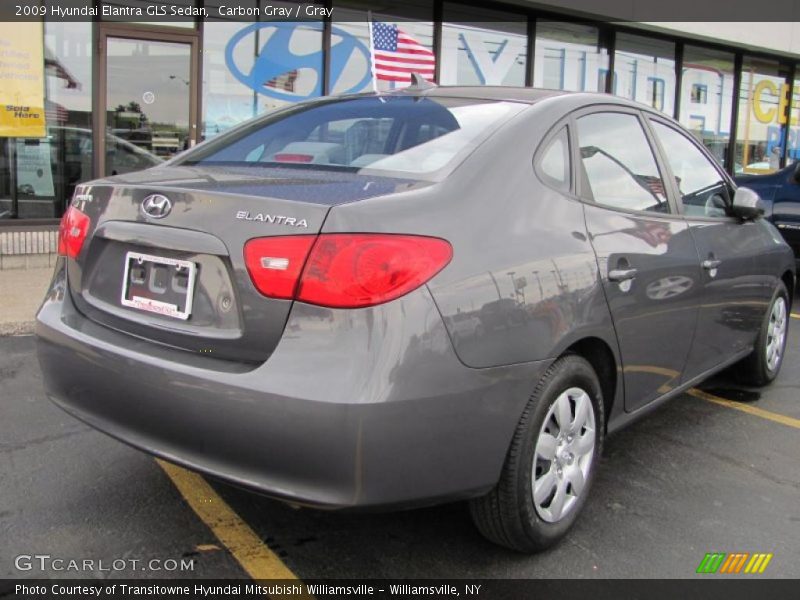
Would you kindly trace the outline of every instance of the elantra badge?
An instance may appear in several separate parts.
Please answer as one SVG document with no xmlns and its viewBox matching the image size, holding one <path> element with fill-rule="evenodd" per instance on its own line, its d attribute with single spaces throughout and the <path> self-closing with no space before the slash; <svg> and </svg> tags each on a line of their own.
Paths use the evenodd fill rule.
<svg viewBox="0 0 800 600">
<path fill-rule="evenodd" d="M 172 203 L 166 196 L 159 194 L 153 194 L 146 197 L 141 204 L 141 210 L 146 216 L 157 219 L 166 217 L 171 211 L 172 207 Z"/>
<path fill-rule="evenodd" d="M 306 219 L 299 219 L 292 217 L 288 217 L 280 215 L 273 215 L 266 213 L 251 213 L 248 211 L 238 211 L 236 214 L 236 219 L 240 220 L 261 222 L 303 228 L 307 228 L 308 226 Z"/>
</svg>

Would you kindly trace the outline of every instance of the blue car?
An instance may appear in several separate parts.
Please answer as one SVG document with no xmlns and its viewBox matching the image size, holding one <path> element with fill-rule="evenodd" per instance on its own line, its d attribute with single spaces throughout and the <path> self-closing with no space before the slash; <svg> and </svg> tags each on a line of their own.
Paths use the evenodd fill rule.
<svg viewBox="0 0 800 600">
<path fill-rule="evenodd" d="M 757 192 L 762 199 L 765 211 L 765 217 L 774 223 L 794 252 L 796 259 L 800 265 L 800 160 L 786 167 L 768 175 L 740 175 L 735 178 L 737 185 L 747 187 Z"/>
</svg>

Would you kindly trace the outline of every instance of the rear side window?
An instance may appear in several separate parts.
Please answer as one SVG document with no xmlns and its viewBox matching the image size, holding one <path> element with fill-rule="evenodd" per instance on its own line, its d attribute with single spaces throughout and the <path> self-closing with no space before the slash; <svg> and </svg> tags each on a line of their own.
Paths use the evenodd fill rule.
<svg viewBox="0 0 800 600">
<path fill-rule="evenodd" d="M 591 199 L 596 203 L 619 209 L 665 213 L 670 212 L 664 185 L 651 148 L 640 123 L 635 115 L 609 112 L 591 114 L 577 119 L 577 132 L 582 166 L 591 191 Z"/>
<path fill-rule="evenodd" d="M 399 176 L 432 173 L 454 165 L 502 123 L 525 108 L 525 104 L 503 101 L 445 98 L 425 98 L 410 96 L 385 96 L 343 99 L 303 105 L 256 120 L 251 124 L 222 135 L 194 151 L 187 153 L 181 163 L 199 165 L 272 165 L 354 171 L 369 169 Z"/>
<path fill-rule="evenodd" d="M 687 137 L 674 129 L 659 122 L 651 121 L 655 132 L 663 148 L 679 190 L 684 213 L 688 216 L 723 217 L 727 215 L 727 200 L 730 196 L 727 183 L 715 166 Z"/>
<path fill-rule="evenodd" d="M 570 160 L 568 134 L 566 127 L 550 140 L 539 156 L 537 167 L 538 173 L 547 184 L 556 189 L 563 192 L 568 192 L 570 188 Z"/>
</svg>

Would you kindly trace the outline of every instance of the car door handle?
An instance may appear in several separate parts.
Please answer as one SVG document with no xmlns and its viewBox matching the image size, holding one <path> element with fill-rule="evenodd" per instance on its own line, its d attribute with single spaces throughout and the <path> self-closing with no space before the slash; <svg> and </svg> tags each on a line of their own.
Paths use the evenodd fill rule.
<svg viewBox="0 0 800 600">
<path fill-rule="evenodd" d="M 634 279 L 637 274 L 637 269 L 633 268 L 627 269 L 613 269 L 609 271 L 608 276 L 609 281 L 618 282 L 622 282 Z"/>
<path fill-rule="evenodd" d="M 721 260 L 713 259 L 707 259 L 702 262 L 702 267 L 707 270 L 710 270 L 718 268 L 722 262 Z"/>
</svg>

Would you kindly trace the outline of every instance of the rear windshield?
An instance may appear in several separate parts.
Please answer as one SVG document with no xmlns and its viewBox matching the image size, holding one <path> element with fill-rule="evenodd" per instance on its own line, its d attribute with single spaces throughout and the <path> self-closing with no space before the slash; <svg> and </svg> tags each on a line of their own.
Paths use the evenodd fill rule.
<svg viewBox="0 0 800 600">
<path fill-rule="evenodd" d="M 227 133 L 183 156 L 179 164 L 212 166 L 217 165 L 290 166 L 300 168 L 320 168 L 351 171 L 369 170 L 392 176 L 421 176 L 453 168 L 499 124 L 521 111 L 526 105 L 512 102 L 446 98 L 424 98 L 408 96 L 375 97 L 369 96 L 310 104 L 278 112 Z"/>
</svg>

